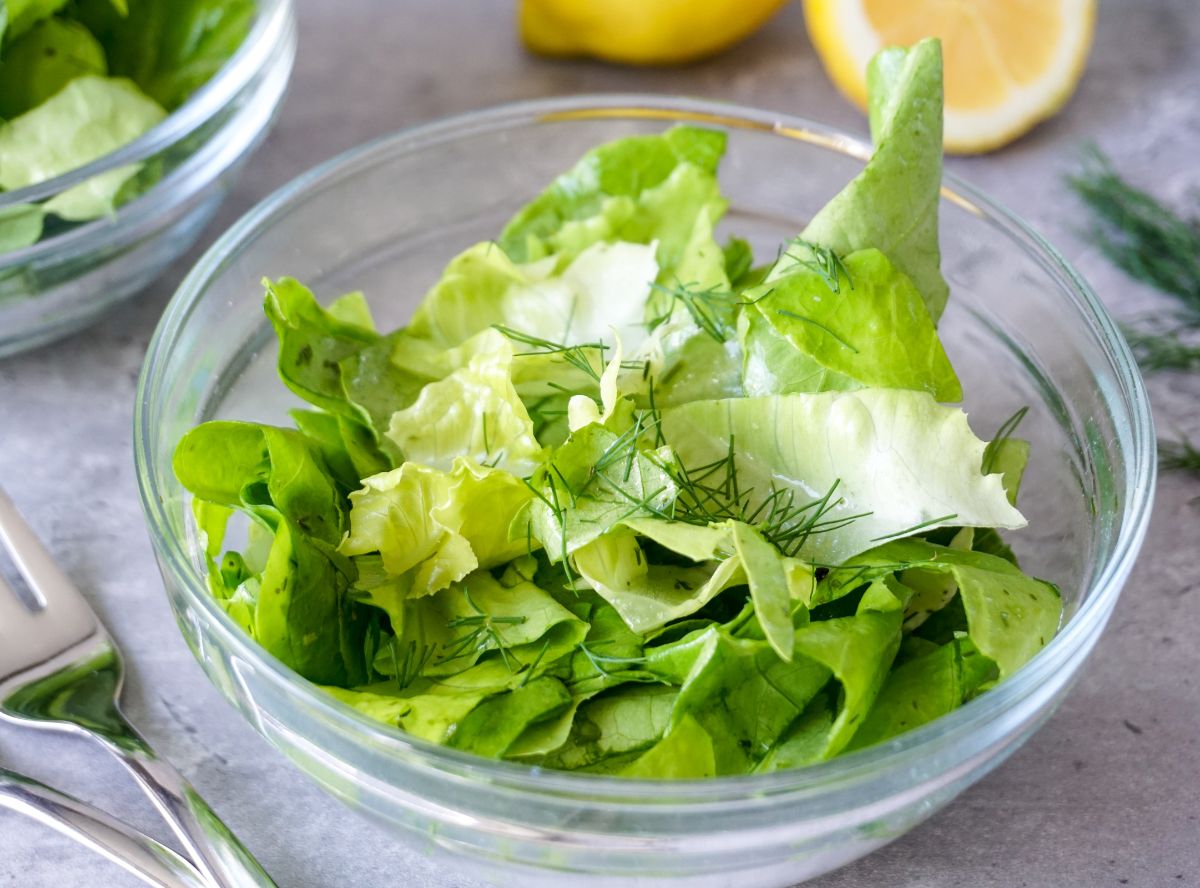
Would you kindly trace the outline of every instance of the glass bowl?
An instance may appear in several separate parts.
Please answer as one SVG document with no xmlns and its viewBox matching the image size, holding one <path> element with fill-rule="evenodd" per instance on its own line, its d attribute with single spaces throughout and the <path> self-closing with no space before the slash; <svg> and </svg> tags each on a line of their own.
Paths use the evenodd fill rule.
<svg viewBox="0 0 1200 888">
<path fill-rule="evenodd" d="M 264 138 L 285 92 L 295 55 L 296 36 L 292 0 L 258 0 L 258 12 L 245 41 L 218 73 L 160 124 L 122 148 L 80 168 L 40 184 L 0 194 L 0 208 L 46 200 L 87 179 L 134 163 L 156 172 L 156 184 L 108 216 L 66 228 L 27 247 L 0 253 L 0 357 L 53 340 L 85 326 L 114 304 L 144 288 L 192 245 L 229 190 L 243 163 Z"/>
<path fill-rule="evenodd" d="M 553 772 L 483 759 L 416 740 L 343 706 L 259 650 L 210 598 L 187 496 L 172 474 L 171 455 L 180 436 L 203 419 L 238 418 L 284 423 L 292 398 L 274 376 L 275 340 L 261 310 L 261 277 L 290 274 L 308 283 L 323 300 L 361 287 L 383 327 L 402 323 L 452 254 L 497 232 L 507 216 L 592 145 L 683 121 L 724 129 L 730 140 L 720 179 L 732 206 L 722 227 L 746 237 L 767 257 L 860 168 L 869 149 L 851 137 L 804 120 L 729 105 L 641 95 L 556 99 L 501 107 L 405 131 L 363 146 L 298 178 L 250 212 L 210 249 L 175 294 L 155 334 L 142 373 L 135 414 L 136 464 L 142 500 L 171 605 L 189 645 L 215 685 L 266 738 L 329 792 L 431 851 L 451 851 L 457 865 L 502 885 L 631 885 L 659 884 L 784 886 L 831 870 L 899 836 L 995 767 L 1035 731 L 1063 697 L 1106 623 L 1145 533 L 1155 477 L 1154 436 L 1144 387 L 1124 341 L 1088 286 L 1047 243 L 1006 210 L 948 175 L 941 216 L 944 271 L 954 291 L 942 333 L 963 382 L 974 429 L 986 438 L 1019 406 L 1031 406 L 1021 433 L 1034 444 L 1021 502 L 1031 526 L 1011 539 L 1028 570 L 1062 586 L 1066 617 L 1062 632 L 1010 680 L 951 714 L 889 742 L 793 772 L 681 782 L 644 781 Z"/>
</svg>

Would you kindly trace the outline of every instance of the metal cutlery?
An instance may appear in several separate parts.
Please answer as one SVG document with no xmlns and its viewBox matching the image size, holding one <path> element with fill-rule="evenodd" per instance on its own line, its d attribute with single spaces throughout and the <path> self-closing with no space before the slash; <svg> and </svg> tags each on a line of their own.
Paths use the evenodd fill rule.
<svg viewBox="0 0 1200 888">
<path fill-rule="evenodd" d="M 172 828 L 204 879 L 219 888 L 275 885 L 273 881 L 180 773 L 157 755 L 121 713 L 118 703 L 124 672 L 121 654 L 95 613 L 33 533 L 4 491 L 0 488 L 0 541 L 40 604 L 39 610 L 30 610 L 0 576 L 0 717 L 27 726 L 79 733 L 97 740 L 124 764 Z"/>
<path fill-rule="evenodd" d="M 147 883 L 162 888 L 209 888 L 192 865 L 171 849 L 90 805 L 25 776 L 0 767 L 0 806 L 28 816 L 79 842 L 121 866 Z"/>
</svg>

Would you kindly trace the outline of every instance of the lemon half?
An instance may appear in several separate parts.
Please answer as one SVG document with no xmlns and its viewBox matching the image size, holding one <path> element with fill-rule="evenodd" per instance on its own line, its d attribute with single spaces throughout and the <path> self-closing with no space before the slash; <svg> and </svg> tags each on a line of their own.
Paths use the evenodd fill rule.
<svg viewBox="0 0 1200 888">
<path fill-rule="evenodd" d="M 1094 31 L 1095 0 L 805 0 L 804 9 L 811 38 L 834 84 L 856 104 L 866 109 L 865 71 L 872 56 L 887 45 L 910 45 L 924 37 L 939 37 L 943 45 L 945 80 L 945 148 L 954 153 L 979 153 L 1007 144 L 1059 110 L 1072 94 L 1083 72 Z"/>
</svg>

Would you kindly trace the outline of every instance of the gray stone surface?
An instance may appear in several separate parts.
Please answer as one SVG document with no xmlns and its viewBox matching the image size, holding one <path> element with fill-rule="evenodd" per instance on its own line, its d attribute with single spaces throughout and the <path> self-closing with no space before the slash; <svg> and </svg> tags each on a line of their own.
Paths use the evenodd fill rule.
<svg viewBox="0 0 1200 888">
<path fill-rule="evenodd" d="M 130 419 L 136 374 L 156 319 L 188 262 L 86 333 L 31 354 L 0 362 L 0 478 L 112 629 L 131 661 L 127 708 L 161 751 L 181 767 L 286 888 L 389 884 L 465 888 L 469 882 L 394 843 L 323 795 L 252 732 L 206 682 L 171 622 L 143 526 L 131 466 Z M 1200 588 L 1195 569 L 1200 543 L 1200 482 L 1170 474 L 1161 480 L 1149 541 L 1104 637 L 1061 711 L 1012 759 L 926 824 L 876 854 L 816 883 L 823 888 L 862 886 L 976 886 L 982 888 L 1200 885 Z M 720 60 L 673 71 L 642 71 L 531 59 L 516 44 L 510 4 L 489 0 L 358 0 L 344 4 L 299 0 L 301 46 L 294 82 L 278 125 L 205 238 L 207 242 L 262 196 L 311 165 L 373 136 L 435 117 L 513 99 L 586 91 L 646 91 L 718 97 L 796 113 L 862 132 L 865 123 L 830 87 L 807 43 L 800 11 L 794 4 L 765 31 Z M 1065 112 L 1001 154 L 950 161 L 949 168 L 999 196 L 1059 245 L 1117 313 L 1126 316 L 1162 303 L 1112 269 L 1076 236 L 1079 210 L 1060 185 L 1083 143 L 1096 140 L 1134 180 L 1179 201 L 1200 184 L 1200 9 L 1193 0 L 1104 3 L 1090 70 Z M 143 800 L 118 770 L 89 745 L 0 726 L 0 761 L 68 788 L 161 835 Z M 112 867 L 34 824 L 0 812 L 0 883 L 32 888 L 134 884 Z M 1197 379 L 1159 378 L 1152 383 L 1160 429 L 1200 432 Z"/>
</svg>

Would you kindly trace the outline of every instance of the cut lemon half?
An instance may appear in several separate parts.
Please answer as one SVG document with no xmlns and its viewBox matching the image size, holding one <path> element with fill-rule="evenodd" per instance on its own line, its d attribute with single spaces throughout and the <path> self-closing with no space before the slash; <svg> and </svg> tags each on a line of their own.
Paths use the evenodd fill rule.
<svg viewBox="0 0 1200 888">
<path fill-rule="evenodd" d="M 978 153 L 1007 144 L 1059 110 L 1072 94 L 1083 71 L 1092 40 L 1096 0 L 805 0 L 804 8 L 811 39 L 829 75 L 840 90 L 860 107 L 866 109 L 866 70 L 869 59 L 885 45 L 910 45 L 925 37 L 938 37 L 942 40 L 945 78 L 945 148 L 954 153 Z"/>
</svg>

